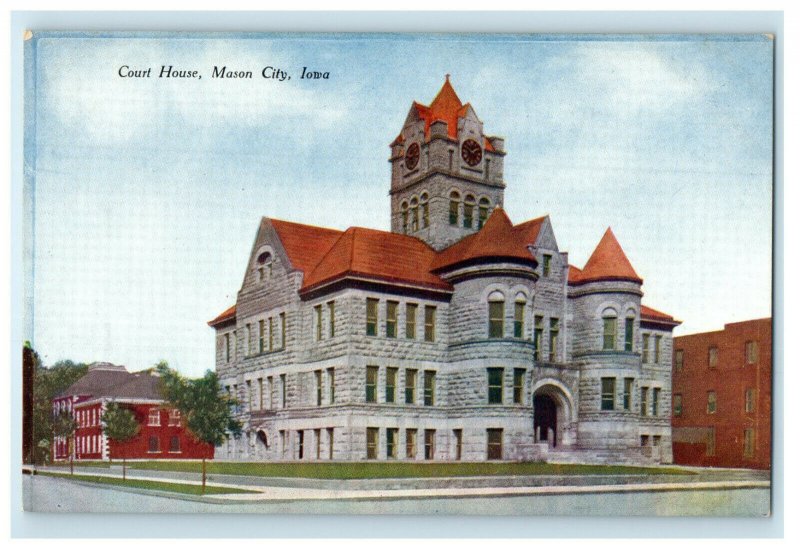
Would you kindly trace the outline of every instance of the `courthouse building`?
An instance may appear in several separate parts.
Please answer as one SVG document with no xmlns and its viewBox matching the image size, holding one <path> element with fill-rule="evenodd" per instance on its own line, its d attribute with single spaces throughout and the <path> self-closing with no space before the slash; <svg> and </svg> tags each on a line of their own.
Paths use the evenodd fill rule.
<svg viewBox="0 0 800 549">
<path fill-rule="evenodd" d="M 414 102 L 397 138 L 391 143 L 390 232 L 354 226 L 344 231 L 267 218 L 261 218 L 235 305 L 208 323 L 217 331 L 216 368 L 224 387 L 237 398 L 246 436 L 216 449 L 216 459 L 259 460 L 537 460 L 578 462 L 670 463 L 673 459 L 670 421 L 672 329 L 680 322 L 642 304 L 642 282 L 609 228 L 582 269 L 571 265 L 558 244 L 548 215 L 514 225 L 504 211 L 504 139 L 488 135 L 471 104 L 461 102 L 448 79 L 429 106 Z"/>
</svg>

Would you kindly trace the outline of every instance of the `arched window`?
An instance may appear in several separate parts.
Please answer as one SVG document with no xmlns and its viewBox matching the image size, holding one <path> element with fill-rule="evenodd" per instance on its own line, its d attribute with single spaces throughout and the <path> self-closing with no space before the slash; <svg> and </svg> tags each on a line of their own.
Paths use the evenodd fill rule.
<svg viewBox="0 0 800 549">
<path fill-rule="evenodd" d="M 464 210 L 463 227 L 472 229 L 473 225 L 473 220 L 475 204 L 475 198 L 471 195 L 466 195 L 464 202 Z"/>
<path fill-rule="evenodd" d="M 404 234 L 408 234 L 408 203 L 404 201 L 401 205 L 402 225 L 402 230 Z"/>
<path fill-rule="evenodd" d="M 453 226 L 457 226 L 459 219 L 459 214 L 460 196 L 458 192 L 454 191 L 450 193 L 449 214 L 449 224 Z"/>
<path fill-rule="evenodd" d="M 616 311 L 608 307 L 603 313 L 603 350 L 616 350 L 617 328 L 617 320 Z"/>
<path fill-rule="evenodd" d="M 428 200 L 429 198 L 427 193 L 423 193 L 420 198 L 421 220 L 422 228 L 427 228 L 429 225 L 429 207 Z"/>
<path fill-rule="evenodd" d="M 504 295 L 498 291 L 493 291 L 488 298 L 489 304 L 489 338 L 502 338 L 504 334 L 504 313 L 505 306 Z"/>
<path fill-rule="evenodd" d="M 269 278 L 272 273 L 272 267 L 273 261 L 271 252 L 264 251 L 257 257 L 256 266 L 259 282 Z"/>
<path fill-rule="evenodd" d="M 514 309 L 514 338 L 525 338 L 525 322 L 526 296 L 521 292 L 516 295 Z"/>
<path fill-rule="evenodd" d="M 413 232 L 417 231 L 419 227 L 418 208 L 418 202 L 416 198 L 411 199 L 411 205 L 410 209 L 411 215 L 411 231 Z"/>
<path fill-rule="evenodd" d="M 478 215 L 478 229 L 482 228 L 488 216 L 489 209 L 490 203 L 487 198 L 481 198 L 479 202 Z"/>
</svg>

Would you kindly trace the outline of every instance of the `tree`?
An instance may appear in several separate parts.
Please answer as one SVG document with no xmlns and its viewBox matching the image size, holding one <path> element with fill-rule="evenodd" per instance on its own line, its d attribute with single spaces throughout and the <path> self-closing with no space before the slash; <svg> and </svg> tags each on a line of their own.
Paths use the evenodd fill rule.
<svg viewBox="0 0 800 549">
<path fill-rule="evenodd" d="M 180 411 L 189 432 L 196 440 L 217 447 L 231 436 L 237 438 L 241 436 L 242 424 L 233 417 L 233 407 L 237 405 L 237 401 L 221 391 L 219 380 L 215 372 L 207 371 L 203 377 L 196 379 L 189 379 L 169 367 L 167 363 L 162 361 L 155 367 L 161 378 L 163 395 L 168 404 Z M 202 493 L 205 493 L 206 477 L 206 458 L 202 457 Z"/>
<path fill-rule="evenodd" d="M 70 459 L 70 473 L 74 474 L 74 435 L 77 428 L 77 422 L 71 411 L 63 411 L 55 414 L 52 423 L 52 432 L 54 437 L 65 437 L 68 441 L 68 451 Z"/>
<path fill-rule="evenodd" d="M 102 415 L 103 430 L 106 436 L 110 439 L 120 443 L 124 443 L 137 435 L 140 429 L 140 425 L 133 412 L 129 409 L 121 406 L 117 403 L 112 401 L 107 406 Z M 126 455 L 123 447 L 122 453 L 123 465 L 123 480 L 126 480 Z"/>
</svg>

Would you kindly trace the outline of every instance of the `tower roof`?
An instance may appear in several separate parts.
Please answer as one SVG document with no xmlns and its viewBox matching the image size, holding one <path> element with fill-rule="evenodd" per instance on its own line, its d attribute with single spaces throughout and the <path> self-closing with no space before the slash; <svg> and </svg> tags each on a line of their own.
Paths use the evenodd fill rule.
<svg viewBox="0 0 800 549">
<path fill-rule="evenodd" d="M 569 280 L 571 284 L 581 284 L 593 281 L 610 280 L 626 280 L 642 284 L 642 280 L 636 273 L 609 226 L 591 256 L 582 270 L 576 268 L 570 269 L 570 276 Z"/>
</svg>

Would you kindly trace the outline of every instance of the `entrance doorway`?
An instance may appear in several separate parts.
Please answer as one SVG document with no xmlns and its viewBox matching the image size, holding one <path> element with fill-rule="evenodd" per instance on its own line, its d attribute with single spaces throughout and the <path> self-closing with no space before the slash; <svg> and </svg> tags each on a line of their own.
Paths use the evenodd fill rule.
<svg viewBox="0 0 800 549">
<path fill-rule="evenodd" d="M 554 448 L 557 444 L 557 405 L 551 396 L 544 394 L 536 394 L 533 399 L 534 415 L 534 430 L 536 442 L 547 442 Z"/>
</svg>

